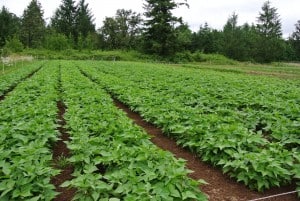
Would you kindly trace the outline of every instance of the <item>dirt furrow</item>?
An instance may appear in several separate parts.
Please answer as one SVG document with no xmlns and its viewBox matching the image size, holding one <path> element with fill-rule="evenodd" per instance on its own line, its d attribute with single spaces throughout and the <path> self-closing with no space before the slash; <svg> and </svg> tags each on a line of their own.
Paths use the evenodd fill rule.
<svg viewBox="0 0 300 201">
<path fill-rule="evenodd" d="M 66 108 L 63 102 L 58 100 L 57 105 L 59 111 L 58 114 L 58 121 L 59 125 L 58 129 L 61 135 L 59 140 L 54 144 L 52 149 L 53 151 L 53 164 L 54 168 L 59 169 L 61 170 L 60 174 L 57 175 L 51 179 L 51 183 L 56 187 L 56 192 L 57 192 L 61 193 L 53 200 L 56 201 L 71 201 L 75 194 L 75 189 L 64 188 L 60 187 L 61 184 L 68 180 L 69 180 L 73 179 L 72 174 L 74 171 L 74 167 L 69 164 L 67 160 L 70 156 L 70 151 L 67 147 L 65 141 L 69 141 L 70 139 L 66 129 L 63 127 L 67 124 L 64 118 L 64 115 Z"/>
<path fill-rule="evenodd" d="M 58 130 L 60 135 L 60 139 L 52 146 L 53 156 L 53 167 L 62 171 L 57 175 L 51 179 L 51 183 L 55 186 L 57 192 L 61 193 L 52 201 L 71 201 L 75 195 L 76 189 L 72 188 L 64 188 L 59 186 L 65 182 L 65 181 L 73 179 L 72 173 L 74 172 L 74 168 L 67 160 L 71 155 L 70 151 L 67 146 L 66 142 L 71 140 L 67 130 L 65 127 L 66 123 L 64 116 L 67 108 L 63 101 L 57 101 L 58 115 L 57 113 Z M 58 90 L 60 98 L 62 97 L 61 71 L 61 65 L 59 68 L 59 77 L 58 81 L 59 83 Z"/>
</svg>

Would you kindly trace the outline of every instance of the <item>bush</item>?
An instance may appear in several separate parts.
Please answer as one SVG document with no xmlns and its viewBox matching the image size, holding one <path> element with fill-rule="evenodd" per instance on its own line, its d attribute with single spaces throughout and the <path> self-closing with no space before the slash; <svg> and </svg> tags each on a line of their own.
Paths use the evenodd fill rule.
<svg viewBox="0 0 300 201">
<path fill-rule="evenodd" d="M 7 40 L 5 45 L 4 48 L 3 52 L 8 54 L 12 52 L 15 53 L 22 52 L 24 48 L 23 44 L 21 42 L 17 36 L 15 34 L 14 36 L 10 38 Z"/>
<path fill-rule="evenodd" d="M 238 63 L 238 62 L 232 59 L 230 59 L 223 55 L 217 54 L 204 54 L 200 52 L 197 52 L 193 54 L 193 60 L 196 62 L 206 62 L 212 64 L 220 64 L 233 65 Z"/>
<path fill-rule="evenodd" d="M 70 49 L 71 45 L 71 43 L 68 38 L 64 35 L 59 33 L 55 34 L 51 34 L 46 37 L 44 45 L 45 48 L 50 50 L 59 51 Z"/>
</svg>

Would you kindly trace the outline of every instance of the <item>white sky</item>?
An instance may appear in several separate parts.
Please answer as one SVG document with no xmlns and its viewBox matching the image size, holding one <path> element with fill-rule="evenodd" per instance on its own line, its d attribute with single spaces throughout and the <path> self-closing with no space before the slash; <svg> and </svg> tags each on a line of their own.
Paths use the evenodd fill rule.
<svg viewBox="0 0 300 201">
<path fill-rule="evenodd" d="M 202 25 L 207 21 L 210 27 L 218 29 L 222 29 L 230 15 L 234 12 L 238 15 L 238 24 L 243 24 L 246 22 L 250 23 L 255 23 L 263 4 L 266 0 L 205 0 L 187 0 L 191 8 L 182 7 L 173 13 L 177 16 L 182 16 L 183 20 L 188 23 L 193 31 L 197 31 L 201 25 Z M 115 15 L 117 9 L 131 9 L 142 14 L 144 12 L 143 7 L 144 0 L 86 0 L 95 18 L 96 27 L 99 28 L 102 24 L 102 22 L 106 16 L 110 17 Z M 270 0 L 271 6 L 277 8 L 277 11 L 281 19 L 284 37 L 288 37 L 295 29 L 295 25 L 298 20 L 300 20 L 300 14 L 299 10 L 300 6 L 300 0 Z M 14 13 L 18 16 L 21 16 L 24 10 L 28 5 L 31 0 L 0 0 L 0 6 L 4 6 L 8 8 L 10 12 Z M 44 11 L 44 18 L 49 19 L 53 14 L 56 9 L 61 4 L 61 0 L 39 0 Z"/>
</svg>

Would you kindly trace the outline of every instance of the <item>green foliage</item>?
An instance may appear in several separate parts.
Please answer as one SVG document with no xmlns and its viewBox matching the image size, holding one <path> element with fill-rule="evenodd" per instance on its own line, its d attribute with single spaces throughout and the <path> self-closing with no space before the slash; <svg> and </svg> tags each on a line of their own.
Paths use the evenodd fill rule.
<svg viewBox="0 0 300 201">
<path fill-rule="evenodd" d="M 0 12 L 0 25 L 1 29 L 0 36 L 0 47 L 3 47 L 8 39 L 12 37 L 17 33 L 18 33 L 20 24 L 20 19 L 14 14 L 9 12 L 8 9 L 3 6 Z"/>
<path fill-rule="evenodd" d="M 72 157 L 68 160 L 75 166 L 74 179 L 65 182 L 62 187 L 75 187 L 77 190 L 74 200 L 99 200 L 99 198 L 106 200 L 205 200 L 207 199 L 198 189 L 198 182 L 194 181 L 187 177 L 188 171 L 184 167 L 184 161 L 175 159 L 172 155 L 167 152 L 158 149 L 148 140 L 148 136 L 137 127 L 128 119 L 126 115 L 115 107 L 109 95 L 96 84 L 82 74 L 78 68 L 74 68 L 74 66 L 85 66 L 85 62 L 78 62 L 74 63 L 64 62 L 61 69 L 62 75 L 62 88 L 64 92 L 63 99 L 66 104 L 68 109 L 65 116 L 72 140 L 67 145 L 72 153 Z"/>
<path fill-rule="evenodd" d="M 282 35 L 281 27 L 281 23 L 279 18 L 279 14 L 277 13 L 277 9 L 273 7 L 271 7 L 271 5 L 270 1 L 266 1 L 263 5 L 262 8 L 262 12 L 259 13 L 258 22 L 257 26 L 259 33 L 263 35 L 266 38 L 280 38 Z"/>
<path fill-rule="evenodd" d="M 56 11 L 54 15 L 51 19 L 51 27 L 58 33 L 64 34 L 71 41 L 73 41 L 73 47 L 80 49 L 88 47 L 88 45 L 84 45 L 88 39 L 89 34 L 95 34 L 95 26 L 93 16 L 89 8 L 87 3 L 85 3 L 85 0 L 81 0 L 76 6 L 75 1 L 71 0 L 62 0 L 62 4 L 60 6 Z"/>
<path fill-rule="evenodd" d="M 103 37 L 103 49 L 128 49 L 137 48 L 139 43 L 139 37 L 141 33 L 141 24 L 142 22 L 141 15 L 134 12 L 131 10 L 118 9 L 116 13 L 115 17 L 106 17 L 104 21 L 103 20 L 103 25 L 99 31 L 101 36 Z"/>
<path fill-rule="evenodd" d="M 173 55 L 176 53 L 177 49 L 178 37 L 176 34 L 176 25 L 182 25 L 182 19 L 177 17 L 173 16 L 172 11 L 173 10 L 181 5 L 188 5 L 185 3 L 177 3 L 172 0 L 146 0 L 145 8 L 147 10 L 144 14 L 147 18 L 145 25 L 145 31 L 143 34 L 143 41 L 144 45 L 143 50 L 147 53 L 155 54 L 159 55 L 163 57 Z"/>
<path fill-rule="evenodd" d="M 55 166 L 56 164 L 59 169 L 63 169 L 70 165 L 70 161 L 69 163 L 68 158 L 62 155 L 63 156 L 59 156 L 57 160 Z"/>
<path fill-rule="evenodd" d="M 44 47 L 49 50 L 60 51 L 70 49 L 72 47 L 72 43 L 65 35 L 58 33 L 49 33 L 45 38 Z"/>
<path fill-rule="evenodd" d="M 30 48 L 34 48 L 41 47 L 42 45 L 42 41 L 44 37 L 45 29 L 45 21 L 43 18 L 43 11 L 40 3 L 36 0 L 32 0 L 28 6 L 24 11 L 22 18 L 21 27 L 21 33 L 20 35 L 23 43 L 26 47 Z"/>
<path fill-rule="evenodd" d="M 20 38 L 16 35 L 12 36 L 14 37 L 8 38 L 8 41 L 7 39 L 6 43 L 4 47 L 5 51 L 11 52 L 15 53 L 22 52 L 24 48 L 23 45 L 19 39 Z"/>
<path fill-rule="evenodd" d="M 243 42 L 244 38 L 242 38 L 243 34 L 240 27 L 237 26 L 238 16 L 236 13 L 233 13 L 228 19 L 223 29 L 222 52 L 225 55 L 230 58 L 232 58 L 238 60 L 243 60 L 244 54 L 243 50 L 244 50 Z"/>
<path fill-rule="evenodd" d="M 57 68 L 45 67 L 36 73 L 35 76 L 19 84 L 0 104 L 1 145 L 0 166 L 0 200 L 33 200 L 40 201 L 45 200 L 50 201 L 58 194 L 54 191 L 55 187 L 50 182 L 51 177 L 56 176 L 59 172 L 51 167 L 52 154 L 50 149 L 49 144 L 57 139 L 57 133 L 55 130 L 57 126 L 55 123 L 56 118 L 57 80 L 58 73 Z M 29 68 L 22 68 L 19 72 L 28 72 L 33 69 L 33 65 Z M 19 79 L 17 78 L 5 80 L 12 84 Z M 35 63 L 36 67 L 39 67 L 38 63 Z M 16 71 L 14 75 L 18 76 Z"/>
<path fill-rule="evenodd" d="M 220 32 L 209 27 L 210 26 L 206 23 L 205 22 L 204 26 L 200 26 L 200 28 L 198 32 L 193 34 L 191 38 L 192 42 L 190 47 L 192 51 L 200 51 L 207 54 L 211 53 L 215 53 L 219 51 L 221 43 L 220 41 L 221 39 L 221 32 Z"/>
<path fill-rule="evenodd" d="M 258 22 L 257 26 L 258 32 L 260 35 L 259 39 L 257 42 L 258 46 L 257 61 L 260 62 L 269 62 L 279 60 L 283 60 L 282 55 L 284 55 L 284 47 L 285 43 L 284 42 L 282 38 L 281 40 L 282 33 L 281 28 L 281 24 L 278 13 L 276 8 L 272 7 L 271 6 L 269 1 L 267 1 L 263 4 L 262 9 L 262 11 L 259 16 L 258 18 Z"/>
<path fill-rule="evenodd" d="M 54 15 L 51 19 L 51 27 L 55 29 L 57 31 L 55 32 L 61 33 L 68 37 L 70 39 L 78 37 L 75 29 L 76 12 L 77 8 L 75 4 L 75 1 L 71 0 L 62 0 L 62 2 L 58 9 L 56 11 Z"/>
<path fill-rule="evenodd" d="M 6 75 L 1 77 L 0 84 L 0 96 L 4 94 L 6 92 L 13 86 L 13 87 L 17 85 L 20 81 L 30 74 L 35 71 L 40 67 L 41 63 L 40 61 L 39 63 L 35 63 L 28 65 L 26 65 L 26 68 L 19 68 L 16 70 Z"/>
<path fill-rule="evenodd" d="M 291 44 L 295 51 L 295 55 L 297 60 L 300 61 L 300 21 L 299 19 L 295 25 L 295 30 L 289 40 L 290 40 Z"/>
<path fill-rule="evenodd" d="M 222 168 L 224 172 L 244 183 L 252 189 L 262 191 L 271 187 L 284 185 L 292 181 L 299 162 L 299 116 L 300 106 L 298 102 L 299 96 L 299 81 L 287 81 L 263 77 L 254 77 L 237 73 L 228 72 L 228 73 L 203 70 L 197 70 L 175 67 L 156 66 L 151 64 L 121 63 L 114 65 L 107 62 L 103 64 L 95 64 L 91 63 L 81 68 L 85 73 L 125 104 L 129 105 L 131 109 L 141 114 L 145 120 L 155 124 L 163 129 L 164 133 L 176 139 L 177 143 L 191 150 L 204 160 Z"/>
<path fill-rule="evenodd" d="M 76 17 L 75 23 L 76 25 L 76 31 L 78 35 L 78 36 L 82 36 L 84 39 L 87 38 L 88 34 L 93 33 L 95 33 L 95 26 L 93 16 L 90 9 L 88 7 L 88 3 L 85 3 L 85 0 L 80 0 L 80 1 L 77 6 Z"/>
<path fill-rule="evenodd" d="M 218 54 L 205 54 L 200 52 L 196 52 L 192 54 L 193 61 L 198 62 L 203 62 L 211 64 L 226 65 L 226 64 L 233 65 L 238 63 L 237 61 L 230 59 L 222 55 Z"/>
</svg>

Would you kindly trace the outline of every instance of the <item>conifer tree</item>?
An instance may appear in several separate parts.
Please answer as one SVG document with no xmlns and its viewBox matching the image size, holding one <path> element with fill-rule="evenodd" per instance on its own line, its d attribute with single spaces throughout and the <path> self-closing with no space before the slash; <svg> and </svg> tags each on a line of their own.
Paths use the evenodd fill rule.
<svg viewBox="0 0 300 201">
<path fill-rule="evenodd" d="M 76 31 L 85 39 L 88 35 L 90 33 L 94 33 L 95 31 L 95 26 L 93 16 L 90 9 L 88 8 L 88 4 L 85 3 L 85 0 L 80 0 L 80 1 L 77 6 L 76 18 L 75 21 L 76 27 Z"/>
<path fill-rule="evenodd" d="M 271 38 L 280 38 L 282 35 L 281 26 L 281 22 L 279 16 L 278 12 L 277 14 L 277 9 L 273 7 L 271 7 L 270 1 L 266 1 L 263 5 L 262 8 L 262 12 L 259 13 L 258 22 L 257 26 L 259 33 L 261 33 L 263 36 Z"/>
<path fill-rule="evenodd" d="M 0 11 L 0 47 L 2 47 L 5 45 L 5 41 L 14 36 L 18 33 L 20 26 L 20 19 L 14 14 L 9 12 L 9 11 L 4 5 Z"/>
<path fill-rule="evenodd" d="M 298 60 L 300 61 L 300 21 L 299 19 L 295 25 L 295 30 L 292 34 L 291 38 L 290 39 L 292 43 L 293 48 L 294 48 L 297 59 Z"/>
<path fill-rule="evenodd" d="M 69 38 L 72 39 L 76 38 L 78 34 L 76 32 L 75 23 L 77 8 L 75 4 L 75 1 L 71 0 L 62 0 L 62 2 L 58 9 L 56 11 L 54 15 L 51 19 L 51 27 L 55 29 L 58 33 L 62 33 L 63 34 Z"/>
<path fill-rule="evenodd" d="M 21 22 L 21 37 L 22 41 L 25 46 L 30 48 L 34 48 L 38 47 L 42 45 L 42 41 L 44 37 L 45 31 L 45 22 L 43 18 L 43 11 L 40 3 L 36 0 L 32 0 L 28 6 L 24 11 Z"/>
<path fill-rule="evenodd" d="M 177 3 L 173 0 L 145 0 L 147 4 L 143 4 L 146 11 L 144 14 L 147 18 L 145 23 L 144 42 L 144 48 L 145 52 L 157 54 L 161 56 L 168 56 L 173 55 L 176 51 L 177 47 L 178 39 L 176 32 L 176 26 L 182 24 L 182 19 L 174 16 L 172 13 L 172 11 L 182 5 L 187 5 L 186 0 L 182 3 Z"/>
<path fill-rule="evenodd" d="M 257 60 L 260 62 L 267 62 L 278 61 L 282 59 L 284 54 L 285 43 L 282 38 L 281 23 L 277 9 L 273 7 L 271 7 L 270 1 L 266 1 L 263 5 L 262 8 L 262 12 L 259 13 L 257 28 L 260 37 L 257 44 L 257 51 L 258 49 Z"/>
</svg>

